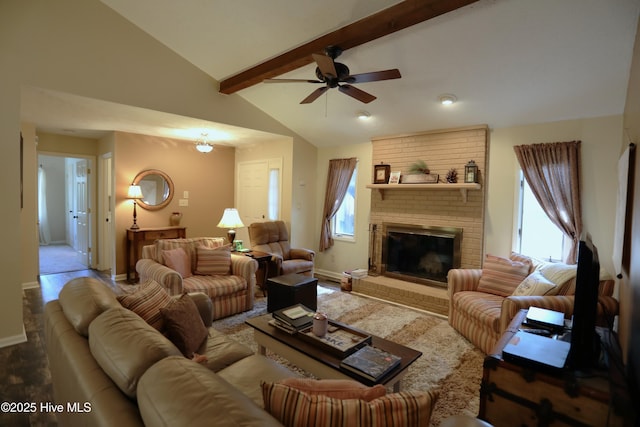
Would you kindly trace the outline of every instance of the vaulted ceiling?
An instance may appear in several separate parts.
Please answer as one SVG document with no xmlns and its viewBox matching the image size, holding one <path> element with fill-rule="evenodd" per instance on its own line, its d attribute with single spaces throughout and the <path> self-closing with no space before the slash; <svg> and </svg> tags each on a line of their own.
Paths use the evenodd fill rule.
<svg viewBox="0 0 640 427">
<path fill-rule="evenodd" d="M 100 0 L 221 83 L 222 91 L 233 91 L 317 146 L 367 142 L 376 136 L 478 124 L 501 127 L 621 114 L 623 110 L 640 5 L 640 0 L 501 0 L 457 1 L 329 0 L 320 1 L 304 0 L 180 0 Z M 234 87 L 236 75 L 291 51 L 317 50 L 320 36 L 327 40 L 336 31 L 389 8 L 409 5 L 417 9 L 426 4 L 435 17 L 365 42 L 359 41 L 344 51 L 337 61 L 347 65 L 352 74 L 398 68 L 403 78 L 353 85 L 378 97 L 373 102 L 365 104 L 334 89 L 328 90 L 313 103 L 301 105 L 301 101 L 319 86 L 308 83 L 256 84 L 263 76 L 293 79 L 316 79 L 315 66 L 308 52 L 295 58 L 295 66 L 266 75 L 259 74 L 250 85 Z M 441 94 L 455 94 L 458 102 L 446 108 L 437 101 Z M 162 134 L 162 128 L 155 131 L 151 117 L 148 124 L 141 124 L 140 133 Z M 372 115 L 368 121 L 357 121 L 356 114 L 364 110 Z M 382 22 L 382 30 L 404 22 L 392 19 Z M 190 118 L 175 118 L 187 124 Z M 440 15 L 447 7 L 454 10 Z M 379 30 L 371 23 L 371 32 Z"/>
</svg>

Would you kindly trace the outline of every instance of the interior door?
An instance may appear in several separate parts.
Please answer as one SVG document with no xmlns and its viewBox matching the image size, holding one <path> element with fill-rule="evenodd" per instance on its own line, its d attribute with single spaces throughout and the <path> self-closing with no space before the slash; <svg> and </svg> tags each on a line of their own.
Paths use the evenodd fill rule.
<svg viewBox="0 0 640 427">
<path fill-rule="evenodd" d="M 88 191 L 88 177 L 89 169 L 87 159 L 78 159 L 75 164 L 74 172 L 75 190 L 75 197 L 73 197 L 75 226 L 76 230 L 75 236 L 76 240 L 73 246 L 76 250 L 77 261 L 86 266 L 89 266 L 89 223 L 90 215 Z"/>
<path fill-rule="evenodd" d="M 247 226 L 254 222 L 262 222 L 267 219 L 268 211 L 268 161 L 262 161 L 243 162 L 238 164 L 237 207 L 242 219 L 243 223 Z"/>
</svg>

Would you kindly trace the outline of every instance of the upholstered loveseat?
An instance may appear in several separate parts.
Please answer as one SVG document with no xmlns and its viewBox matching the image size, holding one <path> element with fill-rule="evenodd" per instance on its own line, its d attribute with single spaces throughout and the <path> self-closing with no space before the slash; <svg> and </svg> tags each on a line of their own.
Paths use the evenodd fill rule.
<svg viewBox="0 0 640 427">
<path fill-rule="evenodd" d="M 286 225 L 283 221 L 265 221 L 267 222 L 252 223 L 249 227 L 249 232 L 251 249 L 271 254 L 272 256 L 272 262 L 269 268 L 269 277 L 296 273 L 313 276 L 314 272 L 314 262 L 315 252 L 309 249 L 299 248 L 291 248 L 288 231 Z M 264 277 L 259 272 L 258 277 Z"/>
<path fill-rule="evenodd" d="M 151 278 L 159 283 L 172 295 L 178 295 L 184 292 L 203 292 L 211 298 L 214 308 L 214 320 L 249 310 L 253 307 L 256 281 L 257 262 L 249 257 L 239 254 L 231 253 L 223 238 L 211 237 L 199 237 L 179 239 L 160 239 L 151 245 L 143 246 L 141 258 L 136 265 L 141 284 Z"/>
<path fill-rule="evenodd" d="M 564 312 L 566 318 L 570 318 L 573 313 L 575 282 L 575 266 L 540 262 L 518 254 L 513 254 L 508 258 L 487 255 L 482 269 L 452 269 L 448 272 L 449 324 L 485 353 L 489 354 L 518 311 L 534 306 Z M 613 321 L 613 317 L 618 314 L 618 301 L 612 297 L 615 284 L 613 280 L 600 280 L 598 315 L 600 324 L 605 325 Z M 526 295 L 533 293 L 537 295 Z"/>
</svg>

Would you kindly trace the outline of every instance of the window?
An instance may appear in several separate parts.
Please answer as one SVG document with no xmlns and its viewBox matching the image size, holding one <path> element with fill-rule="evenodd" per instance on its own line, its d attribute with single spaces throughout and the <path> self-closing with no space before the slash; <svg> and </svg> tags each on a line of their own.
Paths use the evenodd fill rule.
<svg viewBox="0 0 640 427">
<path fill-rule="evenodd" d="M 348 240 L 353 240 L 355 237 L 355 208 L 356 188 L 357 166 L 353 173 L 345 196 L 340 207 L 333 219 L 333 237 L 336 238 Z"/>
<path fill-rule="evenodd" d="M 537 258 L 552 261 L 561 261 L 564 243 L 564 234 L 557 226 L 553 224 L 537 201 L 530 188 L 521 171 L 520 178 L 520 198 L 519 202 L 520 208 L 518 226 L 518 233 L 517 252 Z"/>
<path fill-rule="evenodd" d="M 271 168 L 269 171 L 268 204 L 268 219 L 272 221 L 279 219 L 280 195 L 280 168 Z"/>
</svg>

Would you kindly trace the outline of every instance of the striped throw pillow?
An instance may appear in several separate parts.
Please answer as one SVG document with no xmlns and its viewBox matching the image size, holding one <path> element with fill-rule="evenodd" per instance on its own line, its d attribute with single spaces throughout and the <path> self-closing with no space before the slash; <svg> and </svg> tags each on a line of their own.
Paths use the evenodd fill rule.
<svg viewBox="0 0 640 427">
<path fill-rule="evenodd" d="M 482 271 L 482 275 L 478 284 L 477 291 L 488 293 L 505 297 L 511 295 L 518 286 L 529 274 L 530 264 L 519 261 L 513 261 L 507 258 L 490 255 L 486 255 Z"/>
<path fill-rule="evenodd" d="M 209 248 L 202 246 L 197 247 L 196 251 L 197 255 L 197 264 L 195 273 L 199 275 L 226 275 L 230 274 L 231 268 L 231 249 L 230 244 L 215 248 Z"/>
<path fill-rule="evenodd" d="M 287 427 L 378 427 L 401 426 L 428 427 L 433 407 L 439 394 L 435 391 L 425 392 L 407 392 L 393 393 L 373 400 L 369 402 L 357 399 L 338 399 L 320 395 L 312 395 L 282 384 L 262 382 L 264 409 Z"/>
<path fill-rule="evenodd" d="M 153 280 L 150 280 L 138 286 L 138 289 L 131 293 L 117 296 L 117 299 L 123 307 L 132 311 L 142 318 L 150 325 L 161 332 L 164 327 L 164 321 L 159 309 L 166 307 L 172 302 L 172 299 L 166 291 L 160 284 Z"/>
<path fill-rule="evenodd" d="M 318 379 L 291 377 L 280 381 L 278 383 L 291 387 L 309 394 L 320 394 L 329 397 L 343 399 L 360 399 L 370 401 L 386 395 L 386 388 L 379 384 L 372 387 L 369 387 L 355 380 L 339 379 Z"/>
</svg>

